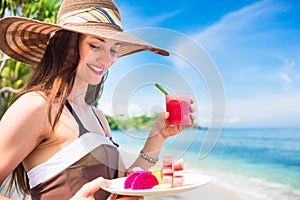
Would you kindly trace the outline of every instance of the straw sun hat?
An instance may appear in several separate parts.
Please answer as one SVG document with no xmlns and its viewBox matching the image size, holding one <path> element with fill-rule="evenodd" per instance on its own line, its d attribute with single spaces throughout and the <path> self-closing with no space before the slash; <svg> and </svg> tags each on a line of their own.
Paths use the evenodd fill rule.
<svg viewBox="0 0 300 200">
<path fill-rule="evenodd" d="M 50 36 L 55 32 L 59 30 L 68 30 L 80 33 L 93 35 L 97 37 L 115 40 L 122 44 L 121 45 L 117 53 L 117 57 L 119 57 L 141 51 L 148 50 L 166 56 L 170 54 L 166 51 L 154 46 L 146 42 L 124 33 L 123 32 L 121 24 L 121 17 L 117 7 L 112 0 L 64 0 L 59 10 L 56 24 L 47 23 L 22 17 L 7 17 L 0 20 L 0 48 L 5 54 L 14 59 L 33 66 L 37 66 L 41 59 L 45 51 Z"/>
</svg>

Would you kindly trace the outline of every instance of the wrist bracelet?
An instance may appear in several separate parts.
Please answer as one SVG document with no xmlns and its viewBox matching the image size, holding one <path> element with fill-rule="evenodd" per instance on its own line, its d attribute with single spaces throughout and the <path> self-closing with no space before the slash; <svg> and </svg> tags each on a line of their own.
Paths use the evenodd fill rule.
<svg viewBox="0 0 300 200">
<path fill-rule="evenodd" d="M 156 164 L 158 161 L 158 159 L 155 159 L 151 157 L 144 153 L 143 154 L 143 150 L 141 150 L 140 153 L 140 157 L 152 164 Z"/>
</svg>

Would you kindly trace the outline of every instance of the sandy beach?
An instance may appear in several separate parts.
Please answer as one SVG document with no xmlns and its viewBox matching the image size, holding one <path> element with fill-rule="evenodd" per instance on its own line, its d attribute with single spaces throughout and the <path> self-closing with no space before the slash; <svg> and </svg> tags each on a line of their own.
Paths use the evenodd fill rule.
<svg viewBox="0 0 300 200">
<path fill-rule="evenodd" d="M 194 199 L 201 200 L 241 200 L 241 198 L 233 192 L 220 186 L 212 181 L 212 182 L 198 189 L 174 195 L 169 196 L 153 197 L 145 197 L 145 200 L 196 200 Z"/>
</svg>

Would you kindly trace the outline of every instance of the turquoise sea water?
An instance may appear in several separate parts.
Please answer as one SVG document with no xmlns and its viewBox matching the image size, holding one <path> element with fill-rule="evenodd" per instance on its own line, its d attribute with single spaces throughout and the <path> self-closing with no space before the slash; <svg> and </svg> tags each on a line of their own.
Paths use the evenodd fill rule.
<svg viewBox="0 0 300 200">
<path fill-rule="evenodd" d="M 234 190 L 242 196 L 249 196 L 249 199 L 300 199 L 300 128 L 245 128 L 241 129 L 223 129 L 219 138 L 216 136 L 211 137 L 208 144 L 206 137 L 211 133 L 207 130 L 192 129 L 184 131 L 178 136 L 168 139 L 163 148 L 161 155 L 172 155 L 175 159 L 179 157 L 183 157 L 186 164 L 186 168 L 192 168 L 208 174 L 212 176 L 221 184 L 229 188 Z M 137 154 L 144 144 L 148 131 L 113 131 L 114 138 L 121 144 L 120 150 L 125 154 L 133 156 Z M 203 154 L 203 146 L 216 143 L 213 149 L 207 152 L 206 156 L 200 156 L 200 150 Z"/>
</svg>

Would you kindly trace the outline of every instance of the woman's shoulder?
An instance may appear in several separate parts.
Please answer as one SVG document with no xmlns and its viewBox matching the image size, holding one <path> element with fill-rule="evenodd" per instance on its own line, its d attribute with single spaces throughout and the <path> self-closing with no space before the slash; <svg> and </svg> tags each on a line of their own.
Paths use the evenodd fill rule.
<svg viewBox="0 0 300 200">
<path fill-rule="evenodd" d="M 27 92 L 20 96 L 11 106 L 12 107 L 21 107 L 27 110 L 32 110 L 32 111 L 43 108 L 47 108 L 48 102 L 47 104 L 47 100 L 43 94 L 44 93 L 38 92 Z"/>
<path fill-rule="evenodd" d="M 94 106 L 93 105 L 93 109 L 95 113 L 101 122 L 105 124 L 107 123 L 107 120 L 105 115 L 102 110 L 101 110 L 98 108 Z"/>
<path fill-rule="evenodd" d="M 27 92 L 20 96 L 19 99 L 28 100 L 36 100 L 46 102 L 46 97 L 44 93 L 40 91 L 29 91 L 31 92 Z"/>
<path fill-rule="evenodd" d="M 102 117 L 105 117 L 105 115 L 102 110 L 96 107 L 97 106 L 92 106 L 92 107 L 96 114 Z"/>
<path fill-rule="evenodd" d="M 49 127 L 47 117 L 48 104 L 46 99 L 37 93 L 35 92 L 29 92 L 22 95 L 18 98 L 16 100 L 8 109 L 4 114 L 1 120 L 4 124 L 15 124 L 15 129 L 19 132 L 23 132 L 28 131 L 32 133 L 48 133 Z"/>
</svg>

